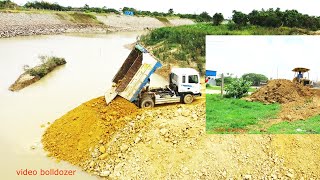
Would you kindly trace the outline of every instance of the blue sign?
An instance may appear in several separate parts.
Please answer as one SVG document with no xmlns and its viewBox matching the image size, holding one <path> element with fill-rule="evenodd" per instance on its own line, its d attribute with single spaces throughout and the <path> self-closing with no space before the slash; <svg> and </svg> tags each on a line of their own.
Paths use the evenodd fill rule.
<svg viewBox="0 0 320 180">
<path fill-rule="evenodd" d="M 216 76 L 216 71 L 208 70 L 206 70 L 206 76 Z"/>
<path fill-rule="evenodd" d="M 131 11 L 125 11 L 124 14 L 126 15 L 133 16 L 135 14 Z"/>
</svg>

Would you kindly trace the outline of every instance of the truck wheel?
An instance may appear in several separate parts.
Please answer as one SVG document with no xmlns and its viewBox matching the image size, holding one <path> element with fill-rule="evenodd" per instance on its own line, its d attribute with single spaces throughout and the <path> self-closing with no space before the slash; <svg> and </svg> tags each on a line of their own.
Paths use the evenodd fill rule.
<svg viewBox="0 0 320 180">
<path fill-rule="evenodd" d="M 185 104 L 189 104 L 193 102 L 193 95 L 189 94 L 186 94 L 185 96 L 184 94 L 183 101 Z"/>
<path fill-rule="evenodd" d="M 150 97 L 146 97 L 142 99 L 140 106 L 142 108 L 149 108 L 154 107 L 154 102 Z"/>
</svg>

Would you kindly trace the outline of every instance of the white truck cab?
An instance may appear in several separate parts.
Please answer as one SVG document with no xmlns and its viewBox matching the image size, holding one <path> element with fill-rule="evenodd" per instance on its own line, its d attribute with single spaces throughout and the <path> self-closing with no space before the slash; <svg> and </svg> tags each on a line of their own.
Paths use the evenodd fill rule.
<svg viewBox="0 0 320 180">
<path fill-rule="evenodd" d="M 170 86 L 179 94 L 187 94 L 189 93 L 193 95 L 199 95 L 201 86 L 200 83 L 200 77 L 199 72 L 192 68 L 172 68 L 170 75 Z"/>
</svg>

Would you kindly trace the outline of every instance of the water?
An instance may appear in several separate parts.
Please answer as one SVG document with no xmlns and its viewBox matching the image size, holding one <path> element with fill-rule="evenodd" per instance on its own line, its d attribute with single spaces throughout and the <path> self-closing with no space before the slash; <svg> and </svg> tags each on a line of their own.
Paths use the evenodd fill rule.
<svg viewBox="0 0 320 180">
<path fill-rule="evenodd" d="M 88 175 L 77 168 L 65 162 L 58 163 L 54 160 L 46 157 L 46 153 L 42 150 L 41 137 L 45 129 L 40 126 L 52 122 L 67 112 L 88 100 L 103 95 L 107 88 L 110 87 L 112 78 L 129 54 L 130 50 L 126 49 L 124 45 L 135 42 L 136 36 L 142 32 L 131 32 L 129 33 L 115 33 L 103 35 L 83 35 L 79 34 L 67 35 L 42 36 L 22 37 L 6 39 L 0 39 L 0 119 L 2 123 L 0 127 L 1 158 L 2 162 L 0 166 L 2 172 L 1 176 L 7 179 L 14 179 L 18 178 L 15 170 L 28 169 L 34 170 L 47 169 L 67 169 L 76 170 L 75 176 L 70 179 L 96 179 L 96 177 Z M 17 92 L 12 92 L 7 89 L 17 78 L 23 72 L 22 67 L 25 65 L 36 66 L 39 62 L 38 55 L 45 55 L 63 57 L 67 60 L 67 64 L 58 68 L 39 81 Z M 157 86 L 165 82 L 162 78 L 156 75 L 151 78 L 151 84 Z M 38 178 L 47 179 L 48 177 L 36 175 L 29 178 Z M 30 146 L 36 146 L 33 151 Z"/>
</svg>

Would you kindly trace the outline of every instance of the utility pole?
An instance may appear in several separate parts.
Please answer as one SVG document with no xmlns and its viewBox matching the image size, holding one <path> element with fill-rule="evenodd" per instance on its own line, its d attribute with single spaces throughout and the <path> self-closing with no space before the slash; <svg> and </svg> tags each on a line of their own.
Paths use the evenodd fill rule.
<svg viewBox="0 0 320 180">
<path fill-rule="evenodd" d="M 221 77 L 221 95 L 223 98 L 224 84 L 224 75 L 222 72 Z"/>
</svg>

